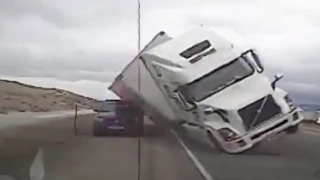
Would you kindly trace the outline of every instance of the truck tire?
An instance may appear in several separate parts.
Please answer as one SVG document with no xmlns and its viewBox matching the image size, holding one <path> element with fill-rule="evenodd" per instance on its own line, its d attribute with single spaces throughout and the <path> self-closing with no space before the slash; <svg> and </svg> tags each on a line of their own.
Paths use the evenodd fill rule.
<svg viewBox="0 0 320 180">
<path fill-rule="evenodd" d="M 142 126 L 135 128 L 132 134 L 132 136 L 137 137 L 143 137 L 144 135 L 144 127 Z"/>
<path fill-rule="evenodd" d="M 210 141 L 214 144 L 215 148 L 216 149 L 218 153 L 228 153 L 221 145 L 214 135 L 212 133 L 210 130 L 207 130 L 207 135 Z"/>
<path fill-rule="evenodd" d="M 98 131 L 93 130 L 93 137 L 97 137 L 101 135 L 97 132 Z"/>
<path fill-rule="evenodd" d="M 184 125 L 188 122 L 186 120 L 183 120 L 176 122 L 180 125 Z"/>
<path fill-rule="evenodd" d="M 296 125 L 292 126 L 291 126 L 286 129 L 286 132 L 289 134 L 294 134 L 298 132 L 299 128 L 299 124 Z"/>
<path fill-rule="evenodd" d="M 143 137 L 144 135 L 144 124 L 142 124 L 139 129 L 138 134 L 138 136 Z"/>
<path fill-rule="evenodd" d="M 97 137 L 101 136 L 101 133 L 94 129 L 93 130 L 93 137 Z"/>
<path fill-rule="evenodd" d="M 143 137 L 144 136 L 144 132 L 143 129 L 140 129 L 139 131 L 135 133 L 136 137 Z"/>
</svg>

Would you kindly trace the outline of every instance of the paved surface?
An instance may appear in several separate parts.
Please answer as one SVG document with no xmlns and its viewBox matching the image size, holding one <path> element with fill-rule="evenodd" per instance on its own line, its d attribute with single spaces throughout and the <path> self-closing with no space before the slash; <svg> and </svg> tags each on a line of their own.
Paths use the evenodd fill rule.
<svg viewBox="0 0 320 180">
<path fill-rule="evenodd" d="M 194 128 L 188 128 L 185 134 L 179 133 L 185 143 L 198 159 L 205 168 L 212 176 L 215 180 L 297 180 L 320 180 L 320 127 L 312 126 L 314 127 L 302 127 L 297 135 L 288 135 L 283 138 L 276 141 L 268 142 L 261 144 L 261 146 L 254 149 L 243 154 L 237 155 L 220 154 L 209 147 L 209 141 L 203 141 L 203 134 L 198 130 Z"/>
<path fill-rule="evenodd" d="M 10 128 L 0 131 L 0 136 L 2 140 L 0 144 L 0 174 L 10 176 L 17 180 L 24 180 L 30 178 L 30 169 L 36 180 L 42 177 L 47 180 L 82 180 L 95 179 L 130 180 L 137 179 L 138 175 L 138 138 L 104 137 L 93 138 L 91 130 L 92 125 L 91 116 L 81 116 L 78 122 L 78 136 L 74 135 L 72 118 L 64 119 L 18 127 Z M 200 173 L 196 169 L 181 146 L 170 132 L 164 128 L 157 127 L 147 122 L 146 127 L 146 136 L 141 139 L 141 160 L 140 179 L 145 180 L 156 180 L 197 179 L 201 179 Z"/>
<path fill-rule="evenodd" d="M 80 116 L 78 123 L 78 136 L 74 135 L 72 118 L 38 123 L 26 126 L 10 128 L 0 131 L 0 174 L 8 175 L 17 180 L 29 179 L 31 173 L 35 177 L 51 180 L 78 179 L 112 179 L 127 180 L 138 179 L 138 138 L 102 137 L 93 139 L 91 129 L 92 123 L 90 115 Z M 320 180 L 320 131 L 317 126 L 303 126 L 299 134 L 291 135 L 276 141 L 263 143 L 260 147 L 246 153 L 238 155 L 219 154 L 204 139 L 200 131 L 194 128 L 187 128 L 184 132 L 177 131 L 178 135 L 203 166 L 206 171 L 216 180 L 315 180 Z M 141 159 L 140 180 L 155 180 L 162 179 L 175 180 L 179 179 L 188 180 L 203 179 L 186 153 L 177 140 L 167 128 L 155 126 L 146 120 L 146 135 L 141 140 Z M 0 180 L 4 180 L 4 176 L 0 176 Z"/>
</svg>

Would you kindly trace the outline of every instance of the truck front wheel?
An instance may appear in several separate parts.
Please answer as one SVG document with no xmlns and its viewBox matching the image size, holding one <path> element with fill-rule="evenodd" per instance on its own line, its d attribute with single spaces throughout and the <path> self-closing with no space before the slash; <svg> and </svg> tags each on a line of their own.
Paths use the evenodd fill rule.
<svg viewBox="0 0 320 180">
<path fill-rule="evenodd" d="M 216 149 L 219 153 L 226 153 L 226 152 L 219 142 L 216 138 L 209 129 L 208 131 L 207 129 L 207 135 L 210 141 L 211 142 L 213 143 Z"/>
<path fill-rule="evenodd" d="M 294 134 L 298 132 L 299 126 L 300 125 L 293 125 L 295 126 L 291 126 L 286 129 L 286 132 L 289 134 Z"/>
<path fill-rule="evenodd" d="M 180 125 L 184 125 L 188 122 L 186 120 L 183 120 L 176 122 Z"/>
</svg>

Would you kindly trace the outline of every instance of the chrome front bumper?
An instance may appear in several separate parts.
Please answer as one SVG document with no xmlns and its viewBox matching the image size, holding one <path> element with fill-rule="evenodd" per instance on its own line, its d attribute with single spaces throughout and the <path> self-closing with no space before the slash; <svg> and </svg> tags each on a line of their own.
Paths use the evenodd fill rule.
<svg viewBox="0 0 320 180">
<path fill-rule="evenodd" d="M 283 131 L 289 127 L 292 126 L 299 124 L 303 119 L 300 112 L 297 107 L 288 113 L 270 120 L 262 124 L 258 127 L 257 128 L 252 130 L 243 136 L 239 139 L 229 142 L 223 142 L 222 145 L 227 152 L 232 153 L 238 153 L 246 150 L 250 148 L 257 143 L 267 138 L 277 134 Z"/>
</svg>

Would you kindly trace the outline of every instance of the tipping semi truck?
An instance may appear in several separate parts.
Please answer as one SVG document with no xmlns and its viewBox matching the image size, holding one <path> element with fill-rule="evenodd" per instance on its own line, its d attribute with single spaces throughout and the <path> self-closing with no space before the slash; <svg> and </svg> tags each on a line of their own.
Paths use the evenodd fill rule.
<svg viewBox="0 0 320 180">
<path fill-rule="evenodd" d="M 158 33 L 124 69 L 115 79 L 109 88 L 122 99 L 132 101 L 141 106 L 149 117 L 176 122 L 182 125 L 186 124 L 197 126 L 204 131 L 209 139 L 218 150 L 228 153 L 239 153 L 248 149 L 265 139 L 282 132 L 295 133 L 298 129 L 298 125 L 303 119 L 298 110 L 293 104 L 286 91 L 276 87 L 276 82 L 281 79 L 283 75 L 276 75 L 272 81 L 264 74 L 264 67 L 256 51 L 252 49 L 240 50 L 229 41 L 210 29 L 202 26 L 192 29 L 179 36 L 173 38 L 164 32 Z"/>
</svg>

